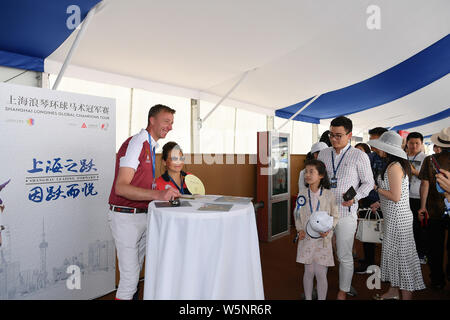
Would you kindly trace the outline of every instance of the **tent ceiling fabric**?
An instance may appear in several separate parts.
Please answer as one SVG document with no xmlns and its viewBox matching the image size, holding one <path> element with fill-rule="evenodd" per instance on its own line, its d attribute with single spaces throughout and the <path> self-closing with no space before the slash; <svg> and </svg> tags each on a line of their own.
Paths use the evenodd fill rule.
<svg viewBox="0 0 450 320">
<path fill-rule="evenodd" d="M 44 59 L 46 58 L 59 47 L 62 42 L 66 40 L 73 31 L 67 27 L 67 22 L 68 18 L 67 9 L 70 5 L 77 5 L 80 10 L 80 20 L 83 20 L 91 8 L 101 0 L 2 0 L 0 7 L 0 30 L 7 31 L 0 34 L 0 65 L 44 72 Z"/>
<path fill-rule="evenodd" d="M 395 130 L 395 131 L 408 129 L 422 126 L 431 123 L 446 119 L 450 116 L 450 108 L 447 108 L 447 109 L 443 111 L 433 115 L 411 122 L 401 125 L 396 126 L 389 129 Z"/>
<path fill-rule="evenodd" d="M 321 119 L 333 118 L 343 114 L 348 115 L 385 104 L 400 98 L 422 88 L 446 75 L 450 72 L 450 34 L 415 55 L 395 66 L 371 78 L 352 85 L 345 88 L 323 94 L 313 102 L 312 107 L 303 108 L 299 115 L 293 120 L 308 121 L 302 118 L 308 117 L 312 119 L 316 118 L 316 124 Z M 299 110 L 308 103 L 312 99 L 308 99 L 304 101 L 288 107 L 277 110 L 275 115 L 286 118 L 290 118 Z"/>
<path fill-rule="evenodd" d="M 350 117 L 357 127 L 353 134 L 363 136 L 361 131 L 370 129 L 378 126 L 387 127 L 389 128 L 419 120 L 446 110 L 449 106 L 450 96 L 448 88 L 450 88 L 450 75 L 448 75 L 432 83 L 427 86 L 408 95 L 402 98 L 380 106 L 357 113 L 351 115 Z M 425 135 L 433 134 L 450 125 L 448 117 L 435 122 L 430 123 L 425 126 L 404 128 L 407 132 L 418 131 Z M 331 120 L 325 120 L 320 123 L 328 126 Z"/>
<path fill-rule="evenodd" d="M 128 1 L 116 0 L 104 0 L 107 4 L 101 12 L 95 15 L 74 54 L 67 72 L 68 77 L 76 67 L 182 88 L 188 92 L 198 92 L 198 96 L 220 97 L 224 95 L 246 71 L 252 70 L 229 98 L 257 108 L 273 111 L 305 100 L 316 95 L 340 89 L 368 79 L 404 61 L 448 35 L 450 28 L 450 0 L 380 0 L 375 3 L 380 8 L 381 30 L 368 30 L 366 23 L 368 17 L 367 8 L 374 3 L 370 0 L 340 0 L 287 0 L 264 2 L 257 0 L 238 1 L 200 0 L 185 1 L 141 0 Z M 449 97 L 443 85 L 430 91 L 425 88 L 417 91 L 443 96 L 447 103 L 439 106 L 433 111 L 415 103 L 411 110 L 393 122 L 392 126 L 414 121 L 445 110 L 448 106 Z M 46 60 L 45 71 L 55 73 L 59 71 L 56 63 L 62 63 L 76 35 L 74 31 Z M 368 122 L 367 118 L 359 116 L 372 109 L 351 115 L 354 121 Z M 378 115 L 381 126 L 385 126 L 392 114 Z M 416 96 L 415 92 L 385 106 Z M 435 100 L 435 95 L 420 98 L 429 102 Z"/>
</svg>

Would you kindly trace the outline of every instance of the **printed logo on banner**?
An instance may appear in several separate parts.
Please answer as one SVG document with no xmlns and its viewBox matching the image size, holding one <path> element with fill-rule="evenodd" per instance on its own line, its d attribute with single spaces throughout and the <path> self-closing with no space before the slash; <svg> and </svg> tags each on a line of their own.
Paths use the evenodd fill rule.
<svg viewBox="0 0 450 320">
<path fill-rule="evenodd" d="M 0 84 L 0 100 L 3 104 L 0 108 L 0 149 L 4 151 L 0 173 L 0 241 L 0 300 L 15 299 L 92 299 L 112 291 L 115 287 L 115 248 L 107 218 L 107 204 L 114 172 L 115 134 L 115 102 L 111 99 L 16 85 Z M 79 129 L 105 130 L 112 129 L 101 134 L 92 135 L 92 131 Z M 33 130 L 33 134 L 24 134 L 25 126 Z"/>
<path fill-rule="evenodd" d="M 12 123 L 19 124 L 23 125 L 25 122 L 24 120 L 18 119 L 8 119 L 4 121 L 7 123 Z"/>
<path fill-rule="evenodd" d="M 5 208 L 5 205 L 2 199 L 0 197 L 0 214 L 2 214 Z M 12 180 L 10 179 L 0 185 L 0 191 L 5 188 L 8 183 Z M 0 230 L 0 237 L 1 235 L 1 228 Z M 0 240 L 0 247 L 1 245 L 1 238 Z"/>
<path fill-rule="evenodd" d="M 36 203 L 40 203 L 44 201 L 52 201 L 71 198 L 75 199 L 82 194 L 84 197 L 95 196 L 99 193 L 95 189 L 94 182 L 99 180 L 99 175 L 90 173 L 97 171 L 97 169 L 93 159 L 81 159 L 77 162 L 72 159 L 66 159 L 63 161 L 61 157 L 55 157 L 51 160 L 47 160 L 44 170 L 43 161 L 33 158 L 32 168 L 26 171 L 33 175 L 26 177 L 26 185 L 33 186 L 29 191 L 28 199 Z M 69 174 L 76 173 L 73 175 Z"/>
</svg>

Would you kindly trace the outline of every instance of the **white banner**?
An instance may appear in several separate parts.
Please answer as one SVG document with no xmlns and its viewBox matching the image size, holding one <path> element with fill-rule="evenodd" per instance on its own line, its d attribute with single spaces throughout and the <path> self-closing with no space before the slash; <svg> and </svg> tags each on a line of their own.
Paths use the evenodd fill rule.
<svg viewBox="0 0 450 320">
<path fill-rule="evenodd" d="M 4 228 L 1 232 L 0 261 L 0 299 L 92 299 L 113 291 L 115 287 L 115 248 L 107 220 L 108 210 L 108 199 L 114 175 L 115 155 L 115 103 L 113 99 L 0 83 L 0 223 Z"/>
</svg>

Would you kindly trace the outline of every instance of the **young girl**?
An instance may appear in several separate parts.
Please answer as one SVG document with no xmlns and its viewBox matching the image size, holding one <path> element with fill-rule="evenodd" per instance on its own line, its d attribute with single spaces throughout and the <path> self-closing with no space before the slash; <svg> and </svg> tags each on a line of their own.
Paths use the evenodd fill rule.
<svg viewBox="0 0 450 320">
<path fill-rule="evenodd" d="M 166 186 L 168 185 L 173 188 L 175 188 L 182 194 L 191 194 L 187 188 L 184 179 L 187 173 L 182 170 L 184 166 L 184 156 L 182 151 L 180 147 L 177 143 L 173 142 L 168 142 L 163 146 L 162 155 L 162 163 L 166 170 L 163 175 L 159 177 L 156 181 L 158 191 L 159 190 L 165 190 Z"/>
<path fill-rule="evenodd" d="M 305 165 L 305 183 L 307 188 L 300 191 L 297 200 L 296 208 L 294 212 L 296 229 L 297 229 L 299 242 L 297 252 L 297 262 L 305 264 L 305 269 L 303 279 L 303 284 L 306 300 L 312 300 L 313 281 L 315 275 L 317 282 L 317 286 L 318 300 L 325 300 L 328 286 L 327 281 L 327 270 L 328 266 L 334 266 L 334 262 L 331 239 L 333 234 L 333 230 L 337 223 L 338 219 L 338 211 L 335 198 L 333 194 L 330 190 L 330 184 L 324 163 L 318 160 L 308 160 Z M 314 211 L 327 211 L 333 218 L 333 228 L 325 233 L 321 233 L 319 238 L 315 239 L 308 235 L 306 231 L 306 226 L 310 216 Z"/>
</svg>

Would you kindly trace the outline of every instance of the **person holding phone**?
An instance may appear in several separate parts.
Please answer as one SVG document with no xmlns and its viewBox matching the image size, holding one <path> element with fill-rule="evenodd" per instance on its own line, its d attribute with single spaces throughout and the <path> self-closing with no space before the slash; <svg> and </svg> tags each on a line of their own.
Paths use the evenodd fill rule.
<svg viewBox="0 0 450 320">
<path fill-rule="evenodd" d="M 339 265 L 339 291 L 337 297 L 338 300 L 346 300 L 347 293 L 351 293 L 351 284 L 354 270 L 353 251 L 354 238 L 357 226 L 357 217 L 358 201 L 363 198 L 367 197 L 374 185 L 374 181 L 368 156 L 360 150 L 352 147 L 350 143 L 352 135 L 352 131 L 353 127 L 352 122 L 349 118 L 341 116 L 336 118 L 331 121 L 329 137 L 333 146 L 322 150 L 317 158 L 325 164 L 330 181 L 331 190 L 335 197 L 338 205 L 339 219 L 335 229 L 336 241 L 336 248 Z M 343 199 L 343 195 L 348 191 L 352 185 L 357 194 L 354 198 L 347 201 Z"/>
<path fill-rule="evenodd" d="M 440 184 L 438 184 L 437 177 L 442 172 L 448 172 L 450 168 L 450 127 L 448 127 L 431 136 L 431 141 L 441 148 L 441 152 L 425 158 L 419 174 L 419 179 L 421 180 L 420 193 L 421 207 L 419 211 L 419 221 L 427 221 L 427 241 L 428 263 L 431 273 L 431 287 L 437 290 L 445 288 L 446 282 L 443 266 L 445 238 L 445 232 L 448 227 L 449 219 L 448 215 L 446 215 L 445 192 Z M 448 259 L 446 269 L 447 281 L 450 281 L 450 240 L 447 240 L 447 255 Z"/>
<path fill-rule="evenodd" d="M 436 174 L 436 178 L 437 182 L 445 192 L 446 197 L 448 198 L 450 194 L 450 172 L 441 168 L 440 171 L 440 173 Z"/>
</svg>

